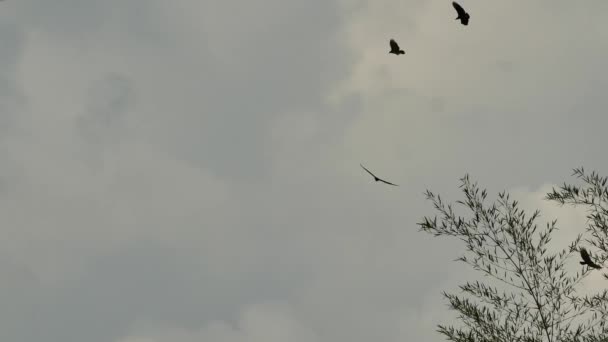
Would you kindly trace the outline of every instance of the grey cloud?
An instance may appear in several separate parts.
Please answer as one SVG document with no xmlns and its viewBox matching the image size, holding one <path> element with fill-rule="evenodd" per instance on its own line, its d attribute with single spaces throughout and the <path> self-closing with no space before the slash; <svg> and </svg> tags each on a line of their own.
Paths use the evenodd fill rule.
<svg viewBox="0 0 608 342">
<path fill-rule="evenodd" d="M 282 3 L 272 2 L 235 6 L 217 2 L 209 2 L 200 7 L 184 1 L 165 7 L 155 3 L 135 1 L 128 4 L 108 4 L 99 12 L 93 7 L 80 5 L 81 13 L 72 13 L 91 21 L 108 20 L 109 24 L 91 25 L 87 38 L 98 43 L 75 41 L 84 46 L 107 44 L 107 49 L 119 55 L 128 50 L 138 54 L 144 67 L 134 69 L 149 73 L 161 69 L 168 73 L 174 73 L 173 79 L 153 85 L 139 85 L 155 91 L 142 90 L 139 98 L 152 104 L 172 95 L 176 90 L 174 82 L 180 82 L 176 104 L 169 110 L 161 110 L 161 106 L 154 108 L 158 113 L 157 119 L 168 136 L 160 137 L 171 153 L 197 165 L 212 169 L 218 175 L 249 181 L 263 177 L 271 157 L 264 152 L 269 123 L 283 112 L 292 108 L 303 109 L 311 113 L 319 112 L 324 104 L 326 91 L 333 81 L 342 77 L 352 61 L 336 35 L 331 35 L 341 27 L 336 5 L 331 2 Z M 189 29 L 167 19 L 179 20 L 189 8 L 200 9 L 200 28 L 196 35 L 183 35 L 181 31 Z M 52 32 L 71 31 L 72 21 L 50 20 L 53 15 L 47 15 L 48 25 L 55 27 Z M 147 30 L 152 37 L 164 37 L 155 43 L 146 39 L 147 55 L 136 48 L 140 45 L 141 35 Z M 132 41 L 134 46 L 125 46 L 120 40 Z M 139 16 L 120 15 L 125 11 Z M 236 23 L 231 17 L 240 12 Z M 161 14 L 154 12 L 168 9 L 168 13 Z M 265 5 L 273 11 L 261 10 Z M 309 26 L 310 20 L 314 20 L 315 25 Z"/>
<path fill-rule="evenodd" d="M 117 138 L 116 131 L 119 130 L 124 123 L 124 117 L 133 106 L 136 100 L 132 83 L 129 79 L 122 75 L 118 74 L 108 74 L 101 80 L 92 84 L 88 91 L 88 97 L 84 115 L 80 118 L 79 123 L 84 139 L 92 139 L 90 143 L 103 143 L 104 140 L 111 142 Z"/>
<path fill-rule="evenodd" d="M 604 126 L 601 67 L 608 51 L 602 41 L 601 3 L 587 4 L 570 20 L 578 22 L 563 33 L 560 18 L 568 8 L 554 8 L 547 14 L 543 2 L 522 13 L 512 4 L 467 3 L 473 19 L 466 31 L 455 24 L 450 3 L 384 0 L 368 3 L 266 1 L 241 3 L 225 1 L 5 1 L 6 27 L 0 31 L 5 62 L 0 70 L 0 111 L 13 115 L 16 125 L 3 125 L 7 138 L 0 140 L 3 182 L 0 203 L 4 239 L 0 243 L 0 273 L 7 281 L 0 285 L 0 298 L 8 298 L 0 312 L 0 333 L 4 341 L 90 341 L 94 342 L 175 341 L 240 342 L 279 336 L 290 341 L 440 340 L 433 325 L 452 318 L 439 294 L 473 277 L 451 261 L 459 255 L 457 242 L 432 239 L 417 232 L 415 222 L 432 210 L 421 196 L 426 187 L 452 198 L 458 193 L 457 179 L 467 171 L 492 190 L 563 180 L 576 165 L 600 168 Z M 371 182 L 357 165 L 363 161 L 402 186 L 389 190 Z M 404 58 L 387 58 L 387 40 L 393 36 L 407 49 Z M 529 24 L 514 28 L 503 25 L 516 13 Z M 501 60 L 516 66 L 507 73 Z"/>
<path fill-rule="evenodd" d="M 185 127 L 180 127 L 181 138 L 177 143 L 178 151 L 187 151 L 187 158 L 198 164 L 205 165 L 223 176 L 237 179 L 243 178 L 249 181 L 258 179 L 268 172 L 269 159 L 265 144 L 269 123 L 283 112 L 292 108 L 316 112 L 322 108 L 327 87 L 332 81 L 341 77 L 350 62 L 342 47 L 336 39 L 326 33 L 335 31 L 339 22 L 335 5 L 330 2 L 308 2 L 296 6 L 276 3 L 268 19 L 253 17 L 244 13 L 245 22 L 240 23 L 244 29 L 243 36 L 226 35 L 219 50 L 231 62 L 224 64 L 210 64 L 205 67 L 213 70 L 213 89 L 209 89 L 210 93 L 204 95 L 200 110 L 189 115 Z M 263 32 L 246 33 L 248 25 L 260 26 L 259 20 L 267 20 Z M 309 26 L 312 19 L 316 25 Z M 221 153 L 216 151 L 221 146 Z"/>
<path fill-rule="evenodd" d="M 13 134 L 18 127 L 18 114 L 25 104 L 25 98 L 18 83 L 16 81 L 16 75 L 20 60 L 22 56 L 25 43 L 25 37 L 24 32 L 15 25 L 10 22 L 0 24 L 0 40 L 3 46 L 0 52 L 0 58 L 3 62 L 0 68 L 0 138 L 4 138 L 8 135 Z"/>
<path fill-rule="evenodd" d="M 117 32 L 118 36 L 114 39 L 137 39 L 139 44 L 144 45 L 157 43 L 165 39 L 164 32 L 161 28 L 163 19 L 161 1 L 141 1 L 137 0 L 127 1 L 120 1 L 112 0 L 101 3 L 90 0 L 77 1 L 73 0 L 60 0 L 50 3 L 37 1 L 6 3 L 7 10 L 14 10 L 20 19 L 19 24 L 31 30 L 44 32 L 57 39 L 77 44 L 82 47 L 95 46 L 108 32 Z"/>
</svg>

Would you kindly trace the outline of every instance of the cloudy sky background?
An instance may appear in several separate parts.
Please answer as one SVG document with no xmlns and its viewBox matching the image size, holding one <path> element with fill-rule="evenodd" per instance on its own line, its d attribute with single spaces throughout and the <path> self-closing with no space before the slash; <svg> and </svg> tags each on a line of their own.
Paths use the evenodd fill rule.
<svg viewBox="0 0 608 342">
<path fill-rule="evenodd" d="M 606 1 L 460 1 L 472 16 L 468 28 L 457 23 L 450 1 L 390 0 L 229 1 L 225 0 L 6 0 L 0 4 L 0 232 L 0 340 L 16 342 L 294 342 L 443 341 L 435 326 L 453 319 L 440 293 L 474 277 L 454 261 L 462 247 L 456 241 L 435 239 L 417 231 L 416 222 L 433 210 L 421 193 L 428 188 L 456 201 L 458 179 L 468 172 L 492 193 L 511 189 L 527 209 L 543 209 L 543 221 L 558 217 L 563 241 L 580 231 L 585 216 L 578 210 L 558 207 L 541 199 L 554 183 L 572 182 L 571 169 L 580 166 L 608 174 L 605 147 L 608 29 Z M 360 161 L 383 177 L 402 185 L 395 188 L 374 184 L 359 167 Z M 388 55 L 388 39 L 395 38 L 407 52 L 404 56 Z"/>
</svg>

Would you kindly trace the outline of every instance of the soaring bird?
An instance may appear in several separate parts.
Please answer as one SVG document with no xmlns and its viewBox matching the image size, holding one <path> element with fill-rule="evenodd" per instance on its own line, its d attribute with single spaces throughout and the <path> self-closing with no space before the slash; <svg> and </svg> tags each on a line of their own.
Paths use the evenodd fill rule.
<svg viewBox="0 0 608 342">
<path fill-rule="evenodd" d="M 394 39 L 391 39 L 390 41 L 390 45 L 391 49 L 388 54 L 392 53 L 398 55 L 406 53 L 402 50 L 401 50 L 399 46 Z"/>
<path fill-rule="evenodd" d="M 581 265 L 587 265 L 590 267 L 597 269 L 601 269 L 602 267 L 596 264 L 592 261 L 590 256 L 586 249 L 581 247 L 580 252 L 581 258 L 582 256 L 583 261 L 580 262 Z"/>
<path fill-rule="evenodd" d="M 384 183 L 389 185 L 398 186 L 398 185 L 391 183 L 379 178 L 366 168 L 361 164 L 360 165 L 361 167 L 371 175 L 373 176 L 375 181 L 380 181 Z"/>
<path fill-rule="evenodd" d="M 462 25 L 468 25 L 469 20 L 470 16 L 458 3 L 454 2 L 453 1 L 453 6 L 457 12 L 458 16 L 455 20 L 460 20 Z"/>
</svg>

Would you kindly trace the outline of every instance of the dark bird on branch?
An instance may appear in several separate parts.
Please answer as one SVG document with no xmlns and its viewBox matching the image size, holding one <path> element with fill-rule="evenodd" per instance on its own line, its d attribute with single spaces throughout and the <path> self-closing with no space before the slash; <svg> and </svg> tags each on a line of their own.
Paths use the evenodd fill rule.
<svg viewBox="0 0 608 342">
<path fill-rule="evenodd" d="M 590 267 L 597 269 L 601 269 L 602 267 L 596 264 L 592 261 L 590 256 L 586 249 L 581 247 L 580 252 L 581 258 L 582 256 L 583 261 L 580 262 L 581 265 L 587 265 Z"/>
<path fill-rule="evenodd" d="M 470 16 L 458 3 L 454 2 L 453 1 L 453 6 L 457 12 L 458 16 L 455 20 L 460 20 L 462 25 L 468 25 L 469 20 Z"/>
<path fill-rule="evenodd" d="M 401 50 L 399 46 L 394 39 L 391 39 L 390 41 L 390 45 L 391 49 L 388 54 L 392 53 L 398 55 L 406 53 L 402 50 Z"/>
<path fill-rule="evenodd" d="M 391 183 L 379 178 L 366 168 L 361 164 L 360 165 L 361 167 L 371 175 L 375 178 L 374 179 L 376 182 L 379 181 L 389 185 L 398 186 L 398 185 Z"/>
</svg>

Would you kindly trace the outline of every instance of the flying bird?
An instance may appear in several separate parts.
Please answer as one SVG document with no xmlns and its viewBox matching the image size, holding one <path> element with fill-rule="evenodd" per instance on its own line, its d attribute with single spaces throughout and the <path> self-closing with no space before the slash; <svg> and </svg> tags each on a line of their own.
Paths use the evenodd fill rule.
<svg viewBox="0 0 608 342">
<path fill-rule="evenodd" d="M 366 168 L 361 164 L 360 165 L 361 167 L 371 175 L 373 176 L 375 181 L 380 181 L 384 183 L 389 185 L 398 186 L 398 185 L 391 183 L 379 178 Z"/>
<path fill-rule="evenodd" d="M 468 25 L 469 20 L 470 16 L 458 3 L 454 2 L 453 1 L 453 6 L 457 12 L 458 15 L 456 19 L 454 20 L 460 20 L 462 25 Z"/>
<path fill-rule="evenodd" d="M 390 41 L 390 45 L 391 49 L 388 54 L 392 53 L 398 55 L 406 53 L 402 50 L 401 50 L 399 46 L 394 39 L 391 39 Z"/>
<path fill-rule="evenodd" d="M 586 249 L 581 247 L 580 252 L 581 258 L 582 256 L 583 261 L 580 262 L 581 265 L 587 265 L 590 267 L 597 269 L 601 269 L 602 267 L 596 264 L 592 261 L 590 256 Z"/>
</svg>

